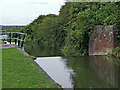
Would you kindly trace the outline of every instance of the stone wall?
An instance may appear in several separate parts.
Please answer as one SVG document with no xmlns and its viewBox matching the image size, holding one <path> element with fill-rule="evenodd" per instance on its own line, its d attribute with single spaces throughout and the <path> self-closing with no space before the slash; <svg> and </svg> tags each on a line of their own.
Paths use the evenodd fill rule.
<svg viewBox="0 0 120 90">
<path fill-rule="evenodd" d="M 116 28 L 112 25 L 105 26 L 99 25 L 97 26 L 95 26 L 94 31 L 90 38 L 89 43 L 89 55 L 101 55 L 112 54 L 112 51 L 115 46 L 116 46 L 117 42 L 116 31 L 115 32 Z"/>
</svg>

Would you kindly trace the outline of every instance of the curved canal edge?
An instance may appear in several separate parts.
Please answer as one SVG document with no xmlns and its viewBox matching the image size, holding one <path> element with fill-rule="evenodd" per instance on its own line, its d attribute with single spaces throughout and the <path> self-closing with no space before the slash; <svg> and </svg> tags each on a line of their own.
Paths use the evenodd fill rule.
<svg viewBox="0 0 120 90">
<path fill-rule="evenodd" d="M 25 56 L 29 56 L 30 57 L 34 60 L 34 64 L 38 67 L 39 67 L 39 70 L 42 71 L 45 76 L 49 78 L 51 83 L 56 84 L 57 84 L 59 89 L 62 89 L 62 87 L 57 83 L 44 71 L 35 61 L 36 57 L 34 56 L 29 55 L 29 54 L 22 49 L 21 48 L 17 48 L 17 50 L 21 51 Z"/>
</svg>

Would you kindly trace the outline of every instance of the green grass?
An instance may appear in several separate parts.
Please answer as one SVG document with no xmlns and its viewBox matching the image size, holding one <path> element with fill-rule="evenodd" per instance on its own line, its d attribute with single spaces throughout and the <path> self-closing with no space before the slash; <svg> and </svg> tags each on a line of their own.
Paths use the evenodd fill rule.
<svg viewBox="0 0 120 90">
<path fill-rule="evenodd" d="M 10 48 L 8 49 L 2 49 L 2 88 L 55 88 L 59 85 L 55 84 L 53 84 L 48 77 L 44 75 L 44 74 L 34 62 L 34 60 L 30 57 L 23 55 L 22 52 L 19 51 L 15 48 Z"/>
</svg>

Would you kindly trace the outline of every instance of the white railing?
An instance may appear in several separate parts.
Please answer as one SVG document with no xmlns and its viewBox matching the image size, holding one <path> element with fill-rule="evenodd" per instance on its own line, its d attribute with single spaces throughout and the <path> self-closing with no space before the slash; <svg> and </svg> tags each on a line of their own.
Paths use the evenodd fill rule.
<svg viewBox="0 0 120 90">
<path fill-rule="evenodd" d="M 6 32 L 0 32 L 0 39 L 5 40 L 3 41 L 8 41 L 9 40 L 10 45 L 13 39 L 15 43 L 13 44 L 17 44 L 18 42 L 18 46 L 22 48 L 27 35 L 26 33 L 16 32 L 8 32 L 4 31 Z"/>
</svg>

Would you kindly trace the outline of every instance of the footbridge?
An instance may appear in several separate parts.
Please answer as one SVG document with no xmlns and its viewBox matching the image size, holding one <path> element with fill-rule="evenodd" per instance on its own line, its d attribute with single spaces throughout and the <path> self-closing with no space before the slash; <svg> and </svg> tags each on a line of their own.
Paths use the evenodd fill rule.
<svg viewBox="0 0 120 90">
<path fill-rule="evenodd" d="M 7 32 L 2 30 L 2 32 L 0 32 L 0 40 L 4 41 L 6 45 L 7 44 L 12 44 L 16 45 L 21 48 L 22 48 L 27 35 L 26 33 L 16 32 Z"/>
</svg>

